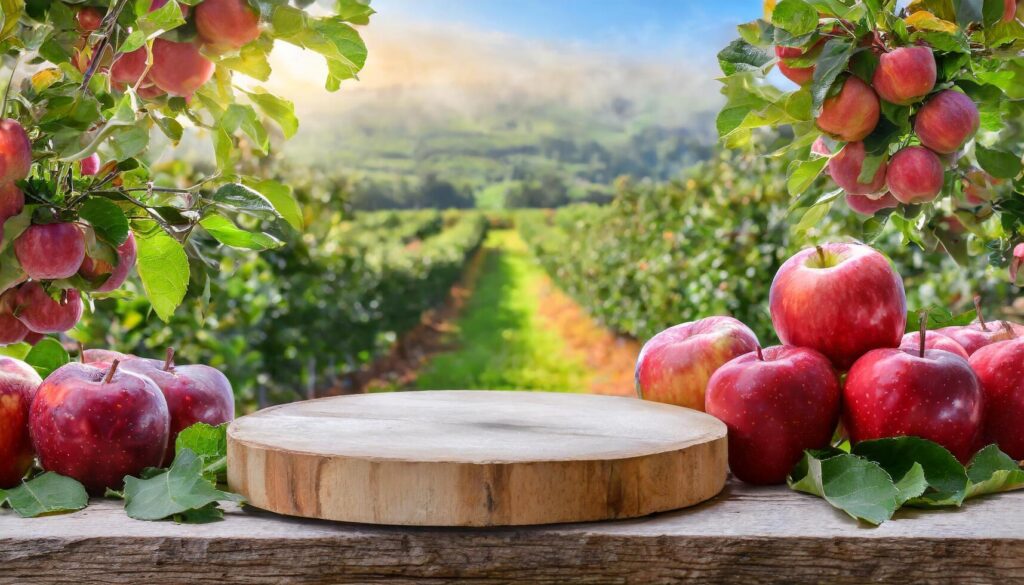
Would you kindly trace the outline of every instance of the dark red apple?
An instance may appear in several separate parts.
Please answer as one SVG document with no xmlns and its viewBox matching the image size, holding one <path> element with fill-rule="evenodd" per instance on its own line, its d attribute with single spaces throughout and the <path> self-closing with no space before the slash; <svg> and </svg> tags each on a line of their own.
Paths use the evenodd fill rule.
<svg viewBox="0 0 1024 585">
<path fill-rule="evenodd" d="M 917 114 L 914 126 L 915 132 L 923 145 L 939 154 L 951 154 L 963 147 L 977 132 L 980 126 L 980 113 L 975 103 L 965 94 L 951 90 L 945 90 L 938 93 L 924 104 Z"/>
<path fill-rule="evenodd" d="M 881 193 L 885 188 L 887 165 L 885 161 L 880 164 L 870 182 L 866 183 L 859 182 L 859 178 L 866 156 L 865 148 L 862 142 L 850 142 L 841 151 L 830 159 L 828 163 L 829 174 L 839 187 L 843 188 L 848 194 L 859 195 L 869 195 Z"/>
<path fill-rule="evenodd" d="M 121 362 L 122 364 L 131 359 L 136 359 L 137 356 L 111 350 L 95 349 L 85 349 L 82 353 L 80 361 L 98 367 L 108 367 L 115 361 Z"/>
<path fill-rule="evenodd" d="M 0 356 L 0 489 L 10 488 L 18 485 L 33 463 L 34 455 L 29 435 L 28 421 L 31 398 L 42 381 L 34 369 L 22 361 L 4 356 Z"/>
<path fill-rule="evenodd" d="M 872 216 L 880 210 L 885 209 L 898 207 L 899 203 L 889 192 L 879 197 L 873 198 L 866 195 L 858 195 L 846 194 L 845 199 L 849 207 L 855 212 L 861 215 L 868 216 Z"/>
<path fill-rule="evenodd" d="M 846 142 L 858 142 L 867 137 L 877 126 L 880 116 L 880 105 L 878 97 L 870 87 L 857 77 L 847 78 L 838 94 L 825 100 L 821 112 L 816 121 L 817 125 L 822 131 L 839 140 Z"/>
<path fill-rule="evenodd" d="M 963 326 L 952 326 L 938 329 L 939 333 L 946 335 L 961 345 L 969 355 L 973 355 L 976 351 L 990 344 L 1008 339 L 1012 336 L 1005 328 L 997 324 L 990 324 L 985 321 L 982 313 L 980 297 L 975 297 L 974 301 L 978 322 Z"/>
<path fill-rule="evenodd" d="M 784 482 L 787 475 L 801 457 L 804 450 L 827 447 L 835 430 L 840 414 L 840 386 L 829 359 L 814 350 L 787 346 L 776 346 L 743 355 L 728 362 L 715 372 L 707 385 L 706 411 L 724 422 L 728 428 L 729 467 L 734 475 L 745 482 L 757 484 L 774 484 Z"/>
<path fill-rule="evenodd" d="M 733 358 L 754 351 L 758 344 L 757 336 L 745 325 L 732 317 L 716 316 L 674 326 L 659 333 L 650 339 L 643 347 L 638 358 L 635 373 L 637 389 L 642 398 L 700 410 L 704 410 L 707 382 L 716 369 Z"/>
<path fill-rule="evenodd" d="M 244 0 L 204 0 L 195 8 L 195 23 L 200 36 L 205 42 L 217 50 L 237 49 L 257 39 L 260 35 L 259 22 L 259 14 Z"/>
<path fill-rule="evenodd" d="M 73 276 L 81 266 L 85 255 L 85 242 L 84 235 L 80 227 L 73 223 L 54 223 L 41 225 L 31 225 L 14 241 L 14 250 L 19 263 L 30 278 L 38 280 L 50 280 L 67 278 Z"/>
<path fill-rule="evenodd" d="M 173 350 L 169 350 L 166 361 L 146 359 L 131 359 L 123 362 L 122 368 L 153 380 L 163 393 L 169 408 L 171 425 L 168 445 L 163 464 L 168 465 L 174 460 L 176 438 L 181 431 L 199 422 L 216 426 L 234 420 L 234 397 L 231 383 L 219 370 L 205 365 L 175 365 Z"/>
<path fill-rule="evenodd" d="M 20 286 L 17 290 L 15 298 L 15 315 L 31 332 L 46 334 L 65 332 L 75 327 L 82 316 L 83 308 L 79 292 L 73 289 L 60 291 L 58 301 L 51 297 L 38 281 L 31 281 Z"/>
<path fill-rule="evenodd" d="M 128 239 L 117 248 L 118 263 L 115 267 L 102 260 L 95 260 L 86 255 L 78 272 L 85 279 L 93 282 L 107 275 L 106 281 L 94 291 L 100 293 L 111 292 L 119 288 L 125 281 L 136 262 L 137 256 L 137 248 L 133 233 L 129 232 Z"/>
<path fill-rule="evenodd" d="M 30 172 L 32 161 L 31 143 L 27 134 L 21 124 L 11 119 L 2 119 L 0 123 L 0 184 L 9 184 L 26 178 Z"/>
<path fill-rule="evenodd" d="M 944 167 L 938 156 L 933 152 L 921 146 L 910 146 L 900 150 L 889 161 L 886 177 L 887 185 L 892 195 L 899 201 L 906 204 L 917 204 L 929 202 L 935 199 L 941 191 L 944 183 Z"/>
<path fill-rule="evenodd" d="M 88 364 L 70 363 L 53 372 L 41 385 L 32 404 L 30 419 L 31 437 L 43 468 L 79 480 L 92 495 L 102 495 L 107 488 L 121 489 L 125 475 L 138 475 L 144 468 L 160 466 L 168 441 L 170 420 L 166 401 L 156 384 L 147 378 L 120 369 L 116 361 L 108 368 L 99 368 Z"/>
<path fill-rule="evenodd" d="M 925 348 L 932 350 L 941 350 L 956 354 L 965 359 L 969 357 L 967 351 L 957 342 L 951 338 L 937 331 L 928 331 L 925 340 Z M 907 351 L 920 350 L 920 332 L 913 332 L 905 334 L 901 341 L 900 348 Z"/>
<path fill-rule="evenodd" d="M 817 247 L 804 249 L 786 261 L 775 276 L 770 289 L 769 304 L 772 321 L 779 338 L 784 344 L 815 349 L 829 358 L 837 369 L 846 370 L 862 355 L 875 348 L 896 348 L 900 343 L 906 326 L 906 299 L 902 281 L 885 256 L 865 244 L 829 243 Z"/>
<path fill-rule="evenodd" d="M 985 436 L 984 444 L 997 443 L 1000 449 L 1016 460 L 1024 459 L 1024 374 L 1024 338 L 1013 338 L 982 347 L 971 356 L 969 362 L 980 382 L 984 403 Z"/>
<path fill-rule="evenodd" d="M 93 32 L 99 30 L 105 14 L 97 8 L 93 7 L 83 7 L 76 13 L 76 20 L 80 31 L 85 32 Z"/>
<path fill-rule="evenodd" d="M 872 80 L 872 84 L 880 97 L 890 103 L 901 105 L 908 105 L 924 98 L 934 89 L 937 78 L 937 67 L 932 48 L 925 46 L 915 46 L 898 48 L 879 56 L 879 62 Z"/>
<path fill-rule="evenodd" d="M 13 315 L 16 308 L 16 290 L 12 289 L 0 295 L 0 345 L 7 345 L 22 342 L 25 338 L 29 331 L 20 320 Z"/>
<path fill-rule="evenodd" d="M 185 97 L 189 97 L 212 77 L 215 69 L 214 64 L 203 56 L 196 44 L 185 42 L 175 42 L 159 38 L 154 41 L 152 49 L 153 57 L 153 64 L 150 70 L 149 77 L 158 88 L 171 95 Z"/>
<path fill-rule="evenodd" d="M 9 184 L 0 186 L 0 240 L 3 236 L 3 226 L 6 221 L 15 216 L 20 214 L 24 208 L 25 199 L 23 194 L 14 183 Z"/>
</svg>

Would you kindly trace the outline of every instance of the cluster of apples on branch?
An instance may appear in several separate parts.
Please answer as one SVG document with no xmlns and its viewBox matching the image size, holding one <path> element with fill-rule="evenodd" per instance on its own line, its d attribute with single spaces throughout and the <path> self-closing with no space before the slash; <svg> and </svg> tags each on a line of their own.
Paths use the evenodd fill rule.
<svg viewBox="0 0 1024 585">
<path fill-rule="evenodd" d="M 0 357 L 0 489 L 18 486 L 37 458 L 41 468 L 79 481 L 93 496 L 102 496 L 107 489 L 120 490 L 126 476 L 139 476 L 145 469 L 166 466 L 174 459 L 176 438 L 180 432 L 196 423 L 218 425 L 234 419 L 234 399 L 231 384 L 219 370 L 205 365 L 175 365 L 173 350 L 169 350 L 165 360 L 145 359 L 109 350 L 82 350 L 80 362 L 68 363 L 42 379 L 33 367 L 12 357 Z"/>
<path fill-rule="evenodd" d="M 728 427 L 730 469 L 737 478 L 755 484 L 782 483 L 806 450 L 830 447 L 840 422 L 851 443 L 890 437 L 917 436 L 940 444 L 964 464 L 983 446 L 993 443 L 1016 460 L 1024 459 L 1024 431 L 1017 422 L 1024 416 L 1024 326 L 1008 322 L 990 323 L 983 320 L 978 299 L 977 322 L 927 331 L 927 313 L 923 313 L 918 332 L 906 332 L 908 318 L 904 285 L 888 259 L 875 249 L 861 243 L 829 243 L 800 251 L 781 266 L 770 288 L 769 306 L 773 325 L 782 345 L 762 349 L 754 332 L 733 317 L 717 316 L 675 326 L 656 335 L 643 346 L 636 367 L 637 392 L 645 399 L 703 410 L 721 419 Z"/>
</svg>

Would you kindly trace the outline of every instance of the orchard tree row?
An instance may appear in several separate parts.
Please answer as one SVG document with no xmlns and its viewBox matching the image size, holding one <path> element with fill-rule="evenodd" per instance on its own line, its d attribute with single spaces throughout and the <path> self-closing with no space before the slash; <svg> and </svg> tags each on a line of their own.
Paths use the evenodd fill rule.
<svg viewBox="0 0 1024 585">
<path fill-rule="evenodd" d="M 315 17 L 304 9 L 310 2 L 278 0 L 3 0 L 0 33 L 4 86 L 0 122 L 0 346 L 73 329 L 91 299 L 117 295 L 133 267 L 137 269 L 149 306 L 162 320 L 169 320 L 190 289 L 209 298 L 207 272 L 219 269 L 212 250 L 224 246 L 254 251 L 280 247 L 282 233 L 304 229 L 302 214 L 289 186 L 241 174 L 247 158 L 268 155 L 273 147 L 272 135 L 290 138 L 299 128 L 292 103 L 259 87 L 271 74 L 269 55 L 276 43 L 285 42 L 322 55 L 328 64 L 327 91 L 336 91 L 342 81 L 355 77 L 365 62 L 366 48 L 353 25 L 366 24 L 372 12 L 368 0 L 336 0 L 330 15 Z M 154 183 L 149 140 L 158 132 L 175 146 L 190 129 L 210 136 L 216 171 L 186 186 Z M 256 83 L 237 84 L 239 74 Z"/>
<path fill-rule="evenodd" d="M 864 234 L 871 241 L 890 223 L 905 239 L 927 250 L 943 249 L 963 264 L 970 255 L 987 254 L 992 265 L 1009 269 L 1010 280 L 1024 279 L 1024 271 L 1016 270 L 1024 259 L 1024 164 L 1024 13 L 1014 0 L 914 0 L 908 4 L 889 0 L 784 0 L 766 3 L 766 18 L 739 26 L 740 37 L 719 54 L 727 103 L 716 122 L 726 146 L 746 145 L 757 128 L 788 126 L 794 139 L 773 155 L 795 154 L 787 170 L 787 186 L 799 227 L 817 224 L 842 196 L 852 210 L 867 217 Z M 798 87 L 790 92 L 779 88 L 790 83 Z"/>
</svg>

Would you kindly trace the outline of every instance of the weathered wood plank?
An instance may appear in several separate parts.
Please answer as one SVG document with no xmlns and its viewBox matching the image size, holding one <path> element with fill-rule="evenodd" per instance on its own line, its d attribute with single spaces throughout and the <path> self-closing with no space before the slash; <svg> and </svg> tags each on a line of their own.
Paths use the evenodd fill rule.
<svg viewBox="0 0 1024 585">
<path fill-rule="evenodd" d="M 445 529 L 380 527 L 291 519 L 257 511 L 232 510 L 224 522 L 198 526 L 130 521 L 116 503 L 102 501 L 77 514 L 23 521 L 8 511 L 0 512 L 0 584 L 101 582 L 155 585 L 213 580 L 222 583 L 441 583 L 445 582 L 498 583 L 521 580 L 537 583 L 661 583 L 682 580 L 746 583 L 810 583 L 925 582 L 987 583 L 1024 577 L 1024 493 L 1004 494 L 969 503 L 960 510 L 935 512 L 905 511 L 878 529 L 859 525 L 817 499 L 776 488 L 758 489 L 731 483 L 719 498 L 690 509 L 636 520 L 509 529 Z"/>
</svg>

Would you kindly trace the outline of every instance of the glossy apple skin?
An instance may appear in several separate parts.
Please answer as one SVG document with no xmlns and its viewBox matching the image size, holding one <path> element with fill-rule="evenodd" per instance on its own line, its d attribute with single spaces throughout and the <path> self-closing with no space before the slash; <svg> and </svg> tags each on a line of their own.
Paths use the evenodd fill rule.
<svg viewBox="0 0 1024 585">
<path fill-rule="evenodd" d="M 118 262 L 117 266 L 113 266 L 101 260 L 94 260 L 86 255 L 78 272 L 81 276 L 90 281 L 95 281 L 105 275 L 109 275 L 106 281 L 94 291 L 98 293 L 105 293 L 114 291 L 121 287 L 129 275 L 137 260 L 137 247 L 133 232 L 129 232 L 128 238 L 117 248 Z"/>
<path fill-rule="evenodd" d="M 890 193 L 899 201 L 906 204 L 918 204 L 932 201 L 938 196 L 942 189 L 944 181 L 944 167 L 938 156 L 926 148 L 919 146 L 910 146 L 900 150 L 889 160 L 886 179 Z"/>
<path fill-rule="evenodd" d="M 158 38 L 154 42 L 152 49 L 153 55 L 153 65 L 150 70 L 149 77 L 158 88 L 173 96 L 189 97 L 212 77 L 215 68 L 214 64 L 203 56 L 195 44 L 186 42 L 180 43 Z"/>
<path fill-rule="evenodd" d="M 7 184 L 24 179 L 29 175 L 32 162 L 31 142 L 23 127 L 17 121 L 10 119 L 2 119 L 0 123 L 0 184 Z"/>
<path fill-rule="evenodd" d="M 16 305 L 16 290 L 12 289 L 0 295 L 0 346 L 22 342 L 29 332 L 22 322 L 13 315 Z"/>
<path fill-rule="evenodd" d="M 759 344 L 756 335 L 745 325 L 732 317 L 715 316 L 670 327 L 651 338 L 643 347 L 638 358 L 635 373 L 637 390 L 642 398 L 700 410 L 704 409 L 707 384 L 715 370 L 733 358 L 755 350 Z"/>
<path fill-rule="evenodd" d="M 928 331 L 926 335 L 926 350 L 930 349 L 947 351 L 955 354 L 967 360 L 969 355 L 965 349 L 957 342 L 951 338 L 943 334 L 936 331 Z M 920 351 L 920 336 L 919 332 L 912 332 L 904 335 L 899 348 L 911 352 Z"/>
<path fill-rule="evenodd" d="M 972 323 L 965 326 L 954 326 L 937 329 L 938 332 L 949 337 L 958 343 L 967 351 L 968 355 L 972 355 L 977 351 L 986 346 L 996 342 L 1006 340 L 1009 336 L 998 323 L 987 323 L 984 330 L 979 323 Z"/>
<path fill-rule="evenodd" d="M 15 253 L 22 267 L 30 278 L 38 280 L 50 280 L 68 278 L 77 272 L 85 256 L 85 242 L 82 230 L 75 223 L 56 223 L 44 225 L 31 225 L 14 242 Z"/>
<path fill-rule="evenodd" d="M 828 446 L 840 416 L 840 389 L 837 377 L 828 359 L 814 350 L 785 346 L 775 346 L 763 350 L 763 361 L 753 352 L 731 360 L 716 371 L 709 381 L 706 400 L 706 411 L 724 422 L 728 428 L 729 468 L 737 478 L 752 484 L 777 484 L 783 482 L 805 449 L 823 448 Z"/>
<path fill-rule="evenodd" d="M 1024 459 L 1024 378 L 1024 337 L 992 343 L 980 349 L 970 357 L 969 362 L 980 382 L 984 403 L 984 444 L 997 443 L 999 448 L 1015 460 Z"/>
<path fill-rule="evenodd" d="M 868 353 L 855 363 L 847 375 L 844 390 L 844 425 L 853 443 L 874 439 L 899 436 L 915 436 L 930 440 L 946 448 L 965 465 L 980 445 L 983 418 L 983 399 L 979 382 L 967 360 L 951 352 L 939 350 L 926 350 L 924 357 L 920 357 L 918 352 L 898 349 L 877 349 Z"/>
<path fill-rule="evenodd" d="M 83 310 L 80 294 L 77 290 L 68 290 L 62 291 L 60 300 L 56 301 L 48 295 L 41 285 L 35 281 L 31 281 L 20 286 L 15 297 L 16 308 L 15 313 L 19 320 L 32 332 L 44 334 L 61 333 L 69 330 L 75 327 L 81 318 Z"/>
<path fill-rule="evenodd" d="M 906 299 L 902 281 L 884 256 L 872 248 L 861 244 L 829 243 L 821 246 L 829 265 L 823 268 L 816 248 L 807 248 L 787 260 L 776 274 L 770 289 L 769 304 L 772 321 L 777 334 L 784 344 L 815 349 L 829 358 L 838 370 L 845 371 L 862 355 L 875 348 L 896 348 L 900 343 L 906 326 Z"/>
<path fill-rule="evenodd" d="M 917 114 L 914 125 L 915 132 L 924 146 L 939 154 L 950 154 L 957 151 L 976 134 L 980 126 L 980 113 L 974 102 L 965 94 L 951 90 L 943 90 L 927 101 Z"/>
<path fill-rule="evenodd" d="M 163 465 L 169 465 L 174 459 L 176 438 L 181 431 L 199 422 L 216 426 L 233 420 L 235 411 L 233 390 L 229 380 L 217 369 L 203 365 L 172 366 L 166 371 L 164 362 L 148 359 L 132 359 L 121 364 L 124 369 L 153 380 L 163 393 L 168 405 L 170 416 L 170 434 Z"/>
<path fill-rule="evenodd" d="M 170 421 L 166 400 L 152 380 L 118 369 L 110 383 L 105 382 L 109 369 L 78 363 L 70 363 L 53 372 L 41 385 L 32 404 L 30 419 L 31 436 L 42 467 L 80 481 L 92 495 L 102 495 L 106 488 L 121 489 L 125 475 L 138 475 L 145 467 L 156 467 L 161 464 L 168 440 Z"/>
<path fill-rule="evenodd" d="M 205 0 L 195 7 L 195 21 L 200 37 L 207 43 L 218 49 L 237 49 L 255 40 L 260 35 L 259 16 L 245 0 Z"/>
<path fill-rule="evenodd" d="M 849 207 L 855 212 L 861 215 L 868 216 L 872 216 L 877 212 L 883 209 L 893 208 L 898 207 L 899 203 L 889 192 L 876 199 L 863 195 L 856 195 L 846 194 L 845 199 Z"/>
<path fill-rule="evenodd" d="M 135 359 L 137 356 L 111 350 L 95 349 L 86 349 L 80 361 L 97 367 L 106 368 L 110 366 L 116 359 L 123 363 L 130 359 Z"/>
<path fill-rule="evenodd" d="M 857 142 L 867 137 L 877 126 L 880 116 L 880 105 L 878 97 L 872 88 L 856 77 L 849 77 L 838 94 L 825 100 L 821 113 L 816 121 L 818 128 L 839 140 L 846 142 Z"/>
<path fill-rule="evenodd" d="M 872 80 L 872 84 L 880 97 L 890 103 L 901 105 L 908 105 L 922 99 L 934 89 L 937 78 L 937 65 L 931 48 L 924 46 L 898 48 L 879 56 L 879 63 Z"/>
<path fill-rule="evenodd" d="M 883 192 L 885 188 L 887 165 L 885 161 L 882 162 L 869 183 L 860 183 L 859 176 L 867 153 L 862 142 L 850 142 L 842 150 L 830 159 L 827 166 L 830 175 L 837 185 L 845 190 L 848 194 L 859 195 L 869 195 Z"/>
<path fill-rule="evenodd" d="M 28 419 L 31 400 L 38 386 L 42 381 L 35 370 L 22 361 L 4 356 L 0 356 L 0 489 L 6 489 L 18 485 L 33 463 L 34 455 L 29 435 Z"/>
</svg>

